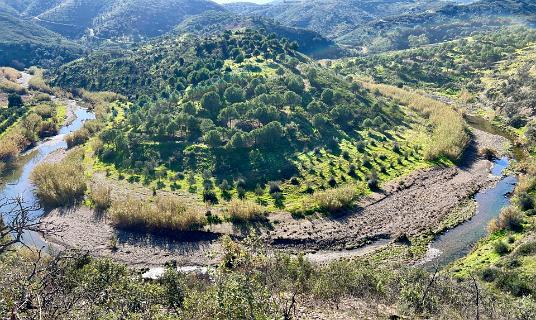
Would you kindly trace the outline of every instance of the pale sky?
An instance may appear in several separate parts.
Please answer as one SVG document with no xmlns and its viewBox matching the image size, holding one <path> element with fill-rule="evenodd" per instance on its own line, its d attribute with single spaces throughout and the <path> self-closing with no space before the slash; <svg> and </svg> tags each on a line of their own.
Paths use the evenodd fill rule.
<svg viewBox="0 0 536 320">
<path fill-rule="evenodd" d="M 273 0 L 212 0 L 218 3 L 224 4 L 225 3 L 242 2 L 251 2 L 260 4 L 267 3 Z"/>
</svg>

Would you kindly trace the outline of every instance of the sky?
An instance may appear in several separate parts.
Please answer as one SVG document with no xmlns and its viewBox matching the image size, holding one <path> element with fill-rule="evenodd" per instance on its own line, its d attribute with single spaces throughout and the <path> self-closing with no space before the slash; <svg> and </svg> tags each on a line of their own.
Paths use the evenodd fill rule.
<svg viewBox="0 0 536 320">
<path fill-rule="evenodd" d="M 273 0 L 214 0 L 215 2 L 220 3 L 224 3 L 241 2 L 251 2 L 260 4 L 267 3 Z"/>
</svg>

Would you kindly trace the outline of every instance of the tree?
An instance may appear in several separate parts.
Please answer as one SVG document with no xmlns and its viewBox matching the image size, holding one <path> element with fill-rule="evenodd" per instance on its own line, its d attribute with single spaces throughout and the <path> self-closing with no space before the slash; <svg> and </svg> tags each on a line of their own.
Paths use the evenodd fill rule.
<svg viewBox="0 0 536 320">
<path fill-rule="evenodd" d="M 201 106 L 206 110 L 213 116 L 215 116 L 218 114 L 222 104 L 219 94 L 213 91 L 204 94 L 201 100 Z"/>
<path fill-rule="evenodd" d="M 209 147 L 214 148 L 220 147 L 222 145 L 222 141 L 220 133 L 216 130 L 212 130 L 208 132 L 207 132 L 203 138 L 204 141 Z"/>
<path fill-rule="evenodd" d="M 282 125 L 278 121 L 274 121 L 260 128 L 256 129 L 251 132 L 251 136 L 257 146 L 267 146 L 276 145 L 280 140 L 283 137 L 284 133 Z"/>
<path fill-rule="evenodd" d="M 245 95 L 245 94 L 244 90 L 236 86 L 232 86 L 228 88 L 227 88 L 224 93 L 224 97 L 227 102 L 231 104 L 240 102 L 244 101 Z"/>
<path fill-rule="evenodd" d="M 286 102 L 289 106 L 298 106 L 302 104 L 302 100 L 301 96 L 292 91 L 288 91 L 284 93 L 284 98 Z"/>
<path fill-rule="evenodd" d="M 20 95 L 13 93 L 8 96 L 8 107 L 18 107 L 23 106 L 23 101 Z"/>
<path fill-rule="evenodd" d="M 294 77 L 289 80 L 287 85 L 288 89 L 289 89 L 294 92 L 301 95 L 303 93 L 304 89 L 304 85 L 303 81 L 299 78 Z"/>
<path fill-rule="evenodd" d="M 239 116 L 237 111 L 235 107 L 230 106 L 225 108 L 221 110 L 218 116 L 218 120 L 224 123 L 229 127 L 231 127 L 231 121 Z"/>
<path fill-rule="evenodd" d="M 238 132 L 234 134 L 228 144 L 228 146 L 235 149 L 239 149 L 244 148 L 247 146 L 246 143 L 246 139 L 245 135 L 241 132 Z"/>
<path fill-rule="evenodd" d="M 321 99 L 325 104 L 330 105 L 333 103 L 334 94 L 333 90 L 328 88 L 323 91 L 321 95 Z"/>
</svg>

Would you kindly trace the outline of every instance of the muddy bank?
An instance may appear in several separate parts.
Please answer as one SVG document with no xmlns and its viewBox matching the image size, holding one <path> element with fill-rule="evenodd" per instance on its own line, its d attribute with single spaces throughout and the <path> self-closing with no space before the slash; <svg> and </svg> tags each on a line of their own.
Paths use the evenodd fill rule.
<svg viewBox="0 0 536 320">
<path fill-rule="evenodd" d="M 75 209 L 54 210 L 45 217 L 43 221 L 59 230 L 55 234 L 46 236 L 46 240 L 52 244 L 53 248 L 60 250 L 68 248 L 86 251 L 95 256 L 102 257 L 109 257 L 133 267 L 150 267 L 159 266 L 171 261 L 177 261 L 177 265 L 205 265 L 215 263 L 220 248 L 218 241 L 201 241 L 187 242 L 166 238 L 115 230 L 103 217 L 95 213 L 92 209 L 83 206 Z M 112 239 L 116 239 L 117 243 L 116 248 L 113 247 Z"/>
</svg>

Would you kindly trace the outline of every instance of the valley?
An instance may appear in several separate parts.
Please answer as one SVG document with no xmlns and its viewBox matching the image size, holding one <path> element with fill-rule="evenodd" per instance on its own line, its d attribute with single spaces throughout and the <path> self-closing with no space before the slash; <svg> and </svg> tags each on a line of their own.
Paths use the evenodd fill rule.
<svg viewBox="0 0 536 320">
<path fill-rule="evenodd" d="M 535 280 L 536 144 L 535 69 L 534 61 L 536 7 L 529 1 L 335 0 L 220 4 L 206 0 L 159 0 L 149 4 L 134 0 L 64 1 L 0 0 L 0 243 L 0 316 L 13 319 L 530 319 L 536 316 Z"/>
</svg>

